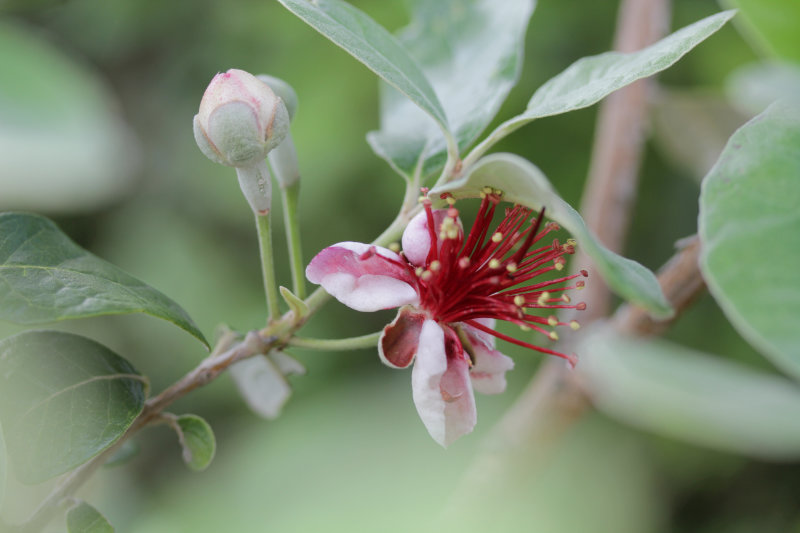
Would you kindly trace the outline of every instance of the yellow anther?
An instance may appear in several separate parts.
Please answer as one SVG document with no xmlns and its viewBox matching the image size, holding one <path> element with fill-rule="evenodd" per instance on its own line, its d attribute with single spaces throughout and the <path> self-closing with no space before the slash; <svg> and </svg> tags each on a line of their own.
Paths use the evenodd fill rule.
<svg viewBox="0 0 800 533">
<path fill-rule="evenodd" d="M 395 242 L 389 245 L 389 249 L 394 252 L 396 253 L 400 251 L 401 248 L 399 243 Z"/>
<path fill-rule="evenodd" d="M 570 297 L 566 294 L 563 294 L 561 297 L 562 301 L 563 301 L 566 303 L 570 303 L 571 301 Z"/>
<path fill-rule="evenodd" d="M 459 232 L 458 227 L 454 227 L 447 230 L 447 238 L 451 239 L 455 239 L 458 238 Z"/>
<path fill-rule="evenodd" d="M 495 189 L 494 188 L 493 193 L 498 196 L 502 196 L 503 195 L 503 191 L 499 189 Z"/>
<path fill-rule="evenodd" d="M 560 271 L 564 269 L 564 267 L 563 263 L 557 262 L 554 266 L 557 271 Z"/>
<path fill-rule="evenodd" d="M 447 232 L 445 229 L 441 229 L 439 235 L 439 239 L 443 241 L 444 240 L 447 238 Z"/>
<path fill-rule="evenodd" d="M 466 268 L 470 265 L 470 261 L 469 257 L 464 256 L 459 259 L 458 264 L 460 268 Z"/>
<path fill-rule="evenodd" d="M 529 326 L 525 325 L 520 325 L 520 329 L 523 331 L 528 332 L 526 331 L 531 331 L 531 328 Z"/>
<path fill-rule="evenodd" d="M 557 341 L 559 338 L 558 334 L 554 331 L 551 331 L 548 336 L 552 340 Z"/>
<path fill-rule="evenodd" d="M 425 270 L 421 267 L 417 267 L 415 270 L 415 273 L 417 277 L 421 277 L 424 271 Z"/>
<path fill-rule="evenodd" d="M 482 193 L 486 194 L 487 195 L 492 194 L 493 190 L 491 187 L 487 186 L 486 186 L 482 188 Z"/>
<path fill-rule="evenodd" d="M 573 320 L 569 323 L 569 324 L 572 330 L 577 330 L 580 328 L 580 324 L 577 321 Z"/>
<path fill-rule="evenodd" d="M 525 297 L 521 295 L 516 295 L 513 300 L 514 304 L 520 307 L 525 303 Z"/>
<path fill-rule="evenodd" d="M 433 277 L 433 273 L 429 270 L 424 270 L 421 275 L 421 279 L 424 281 L 428 281 L 429 280 Z"/>
<path fill-rule="evenodd" d="M 490 260 L 489 264 L 489 268 L 492 269 L 496 269 L 500 268 L 501 264 L 499 260 L 495 258 L 494 258 Z"/>
<path fill-rule="evenodd" d="M 449 204 L 447 205 L 453 206 L 456 204 L 456 200 L 454 197 L 450 196 L 449 196 L 444 200 Z"/>
<path fill-rule="evenodd" d="M 576 239 L 572 238 L 568 238 L 570 239 L 567 239 L 566 244 L 572 246 L 576 246 L 577 244 L 577 243 Z"/>
<path fill-rule="evenodd" d="M 552 316 L 551 316 L 547 318 L 548 324 L 548 325 L 553 326 L 559 325 L 558 324 L 558 320 L 556 317 Z"/>
<path fill-rule="evenodd" d="M 539 296 L 539 297 L 537 301 L 538 305 L 542 306 L 546 305 L 547 302 L 550 298 L 550 293 L 546 291 Z"/>
<path fill-rule="evenodd" d="M 433 261 L 432 261 L 429 267 L 431 271 L 435 272 L 439 270 L 441 267 L 441 263 L 439 260 L 435 260 Z"/>
<path fill-rule="evenodd" d="M 576 285 L 576 290 L 583 290 L 585 286 L 586 285 Z"/>
<path fill-rule="evenodd" d="M 501 242 L 503 238 L 503 237 L 502 233 L 498 232 L 497 232 L 493 234 L 491 238 L 492 242 L 497 243 Z"/>
<path fill-rule="evenodd" d="M 513 273 L 517 271 L 518 269 L 516 264 L 512 262 L 506 265 L 506 269 L 509 273 Z"/>
</svg>

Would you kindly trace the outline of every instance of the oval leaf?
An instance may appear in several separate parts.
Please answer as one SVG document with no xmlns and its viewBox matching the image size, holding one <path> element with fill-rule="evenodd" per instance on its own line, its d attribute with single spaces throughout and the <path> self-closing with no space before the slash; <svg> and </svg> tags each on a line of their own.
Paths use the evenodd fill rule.
<svg viewBox="0 0 800 533">
<path fill-rule="evenodd" d="M 99 343 L 78 335 L 53 331 L 28 331 L 0 342 L 0 422 L 4 428 L 9 457 L 18 478 L 25 483 L 37 483 L 68 471 L 84 463 L 114 443 L 127 429 L 142 410 L 145 399 L 144 380 L 129 363 Z"/>
<path fill-rule="evenodd" d="M 214 434 L 210 426 L 205 420 L 198 416 L 194 415 L 181 415 L 177 420 L 179 441 L 182 448 L 182 456 L 184 461 L 190 469 L 197 471 L 202 471 L 206 469 L 212 461 L 215 454 L 216 446 Z"/>
<path fill-rule="evenodd" d="M 114 529 L 103 515 L 92 506 L 84 502 L 82 502 L 69 510 L 67 514 L 67 529 L 68 533 L 113 533 Z"/>
<path fill-rule="evenodd" d="M 500 125 L 479 148 L 473 159 L 485 151 L 489 146 L 520 127 L 536 119 L 568 112 L 593 105 L 613 92 L 638 80 L 655 74 L 671 66 L 693 48 L 718 30 L 734 15 L 736 11 L 725 11 L 708 17 L 686 27 L 650 46 L 633 53 L 610 52 L 580 59 L 538 89 L 529 102 L 526 111 Z"/>
<path fill-rule="evenodd" d="M 538 210 L 545 206 L 547 217 L 557 222 L 578 241 L 578 245 L 595 263 L 595 268 L 614 292 L 625 299 L 642 307 L 656 318 L 669 318 L 672 314 L 672 309 L 663 294 L 655 276 L 652 272 L 635 261 L 622 257 L 603 246 L 588 229 L 580 215 L 558 195 L 542 172 L 530 162 L 513 154 L 500 153 L 487 156 L 474 165 L 467 176 L 431 191 L 432 198 L 444 192 L 452 193 L 456 197 L 477 197 L 486 185 L 502 190 L 504 200 Z"/>
<path fill-rule="evenodd" d="M 665 342 L 627 338 L 608 328 L 597 328 L 582 339 L 580 351 L 584 355 L 577 368 L 586 378 L 591 397 L 597 406 L 607 413 L 624 421 L 648 430 L 708 447 L 771 459 L 800 458 L 800 388 L 784 378 L 753 371 L 741 365 Z"/>
<path fill-rule="evenodd" d="M 193 335 L 207 345 L 205 338 L 185 311 L 162 293 L 127 274 L 113 265 L 91 254 L 74 243 L 49 220 L 37 215 L 22 213 L 2 213 L 0 217 L 0 319 L 27 325 L 41 324 L 61 320 L 104 315 L 140 312 L 169 321 Z"/>
<path fill-rule="evenodd" d="M 363 12 L 342 0 L 278 0 L 290 11 L 330 40 L 345 50 L 392 86 L 404 94 L 436 121 L 443 131 L 447 132 L 447 117 L 431 85 L 419 67 L 399 42 L 385 29 Z"/>
<path fill-rule="evenodd" d="M 534 5 L 534 0 L 441 0 L 436 2 L 416 1 L 410 26 L 401 31 L 398 38 L 421 67 L 442 102 L 457 145 L 461 151 L 474 141 L 495 115 L 510 90 L 517 82 L 522 63 L 525 33 Z M 368 141 L 376 153 L 405 175 L 411 175 L 422 157 L 424 176 L 432 173 L 444 163 L 447 149 L 445 140 L 436 124 L 403 95 L 389 86 L 381 84 L 381 129 L 368 134 Z"/>
<path fill-rule="evenodd" d="M 750 343 L 785 371 L 800 379 L 800 280 L 796 274 L 800 265 L 800 134 L 800 103 L 778 102 L 738 130 L 731 138 L 721 156 L 704 181 L 700 198 L 699 234 L 703 244 L 700 265 L 710 290 L 733 325 Z"/>
</svg>

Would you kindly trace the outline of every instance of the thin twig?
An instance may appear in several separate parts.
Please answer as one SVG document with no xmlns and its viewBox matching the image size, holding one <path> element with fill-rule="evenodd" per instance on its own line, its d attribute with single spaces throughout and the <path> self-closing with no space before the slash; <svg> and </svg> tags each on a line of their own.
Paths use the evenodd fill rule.
<svg viewBox="0 0 800 533">
<path fill-rule="evenodd" d="M 621 252 L 624 246 L 637 193 L 638 177 L 647 125 L 647 96 L 652 80 L 640 80 L 612 94 L 600 105 L 595 133 L 591 163 L 581 206 L 581 212 L 589 228 L 612 251 Z M 620 9 L 614 47 L 621 52 L 637 51 L 655 42 L 666 33 L 669 19 L 669 0 L 623 0 Z M 596 276 L 587 286 L 584 296 L 590 304 L 583 320 L 600 318 L 608 315 L 611 301 L 608 289 Z M 573 264 L 585 264 L 589 258 L 580 255 Z"/>
</svg>

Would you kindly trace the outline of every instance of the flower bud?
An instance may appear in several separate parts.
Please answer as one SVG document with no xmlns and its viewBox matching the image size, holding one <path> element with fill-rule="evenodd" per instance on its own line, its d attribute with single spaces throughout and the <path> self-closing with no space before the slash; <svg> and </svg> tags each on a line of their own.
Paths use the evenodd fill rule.
<svg viewBox="0 0 800 533">
<path fill-rule="evenodd" d="M 198 113 L 194 118 L 194 131 L 196 142 L 205 155 L 217 163 L 235 167 L 249 167 L 265 159 L 268 153 L 284 139 L 289 130 L 289 114 L 283 102 L 266 84 L 247 72 L 235 68 L 214 77 L 205 92 Z"/>
</svg>

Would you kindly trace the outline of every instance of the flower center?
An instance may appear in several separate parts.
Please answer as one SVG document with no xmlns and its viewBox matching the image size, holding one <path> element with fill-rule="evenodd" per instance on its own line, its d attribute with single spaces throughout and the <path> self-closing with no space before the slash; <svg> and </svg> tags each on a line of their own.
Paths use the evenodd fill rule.
<svg viewBox="0 0 800 533">
<path fill-rule="evenodd" d="M 503 193 L 486 186 L 481 194 L 482 201 L 474 223 L 466 238 L 460 225 L 454 197 L 447 195 L 441 196 L 450 204 L 445 217 L 437 229 L 431 201 L 425 188 L 421 200 L 425 210 L 431 245 L 423 267 L 408 266 L 415 274 L 420 296 L 420 306 L 438 321 L 447 324 L 461 322 L 512 343 L 567 359 L 574 365 L 575 357 L 518 340 L 491 329 L 476 319 L 499 319 L 519 325 L 524 330 L 535 330 L 553 340 L 559 339 L 556 331 L 545 327 L 568 326 L 578 330 L 578 321 L 561 322 L 552 312 L 558 309 L 585 310 L 586 303 L 573 304 L 566 291 L 584 288 L 583 278 L 589 276 L 585 269 L 575 274 L 541 280 L 551 271 L 563 271 L 565 263 L 564 255 L 574 254 L 576 243 L 572 238 L 563 244 L 554 238 L 548 245 L 540 242 L 550 233 L 560 228 L 553 222 L 543 223 L 544 208 L 536 215 L 528 208 L 518 205 L 505 209 L 505 216 L 493 232 L 490 227 Z"/>
</svg>

